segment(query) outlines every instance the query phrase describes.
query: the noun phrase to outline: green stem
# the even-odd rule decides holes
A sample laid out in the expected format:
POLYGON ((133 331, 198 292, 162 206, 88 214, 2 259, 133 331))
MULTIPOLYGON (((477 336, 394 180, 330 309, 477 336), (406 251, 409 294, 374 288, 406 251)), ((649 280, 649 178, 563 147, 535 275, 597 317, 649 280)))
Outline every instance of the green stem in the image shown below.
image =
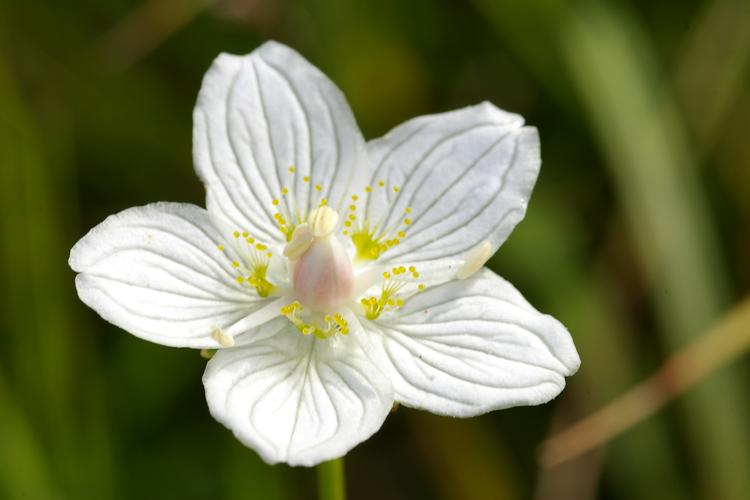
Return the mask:
POLYGON ((343 457, 319 464, 317 467, 318 485, 318 496, 319 500, 345 500, 346 496, 345 489, 344 464, 343 457))

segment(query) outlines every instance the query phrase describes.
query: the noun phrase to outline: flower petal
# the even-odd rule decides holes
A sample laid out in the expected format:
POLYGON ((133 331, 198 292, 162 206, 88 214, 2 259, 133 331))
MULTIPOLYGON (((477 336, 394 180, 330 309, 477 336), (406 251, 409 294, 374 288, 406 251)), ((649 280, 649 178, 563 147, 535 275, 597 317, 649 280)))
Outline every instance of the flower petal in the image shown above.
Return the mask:
POLYGON ((379 227, 405 231, 406 237, 380 257, 378 264, 399 263, 436 264, 456 270, 461 265, 470 251, 480 245, 489 243, 491 256, 497 249, 524 215, 541 163, 537 130, 532 127, 524 127, 522 116, 503 111, 486 102, 479 105, 445 113, 415 118, 395 128, 382 138, 369 142, 367 146, 371 171, 368 183, 373 189, 363 206, 366 219, 383 221, 379 227), (381 181, 385 187, 378 187, 381 181))
POLYGON ((292 49, 275 42, 267 42, 247 56, 220 54, 206 73, 194 112, 194 159, 198 173, 208 188, 207 206, 210 213, 220 214, 231 227, 247 231, 269 243, 282 243, 283 239, 273 215, 278 211, 290 215, 299 212, 303 217, 325 196, 332 207, 338 208, 349 188, 350 179, 364 158, 364 142, 344 96, 326 76, 292 49), (282 196, 282 188, 287 188, 290 194, 282 196), (278 207, 272 204, 273 199, 280 199, 278 207))
POLYGON ((389 365, 397 400, 407 406, 447 415, 466 417, 512 406, 541 404, 555 397, 565 386, 565 377, 573 374, 578 368, 580 361, 571 337, 563 325, 550 316, 536 312, 513 286, 486 268, 467 280, 450 282, 427 290, 409 300, 396 316, 364 325, 378 339, 389 365))
POLYGON ((203 378, 208 405, 213 416, 229 428, 243 443, 257 451, 266 462, 310 466, 341 456, 379 429, 392 406, 393 396, 390 382, 365 353, 355 338, 361 331, 324 340, 302 335, 284 318, 279 318, 267 324, 277 330, 276 334, 263 340, 238 348, 219 351, 209 362, 203 378))
POLYGON ((75 279, 80 299, 108 321, 141 338, 164 345, 201 348, 216 348, 219 344, 211 336, 212 329, 226 327, 259 308, 265 303, 236 283, 231 264, 232 256, 220 251, 221 237, 211 224, 206 211, 194 205, 174 203, 158 203, 145 206, 131 208, 110 217, 94 228, 72 248, 69 261, 71 268, 80 274, 75 279))

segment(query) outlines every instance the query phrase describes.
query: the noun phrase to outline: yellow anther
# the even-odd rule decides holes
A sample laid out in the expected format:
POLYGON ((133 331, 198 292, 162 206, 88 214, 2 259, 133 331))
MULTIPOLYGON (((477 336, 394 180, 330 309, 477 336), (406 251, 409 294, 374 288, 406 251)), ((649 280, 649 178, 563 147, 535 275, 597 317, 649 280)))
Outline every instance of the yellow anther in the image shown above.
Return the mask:
POLYGON ((404 231, 400 231, 396 234, 398 234, 399 238, 403 238, 407 235, 406 234, 404 231))
POLYGON ((319 184, 317 184, 316 183, 315 188, 317 191, 321 191, 322 190, 322 186, 319 184))
POLYGON ((295 173, 295 166, 293 165, 288 168, 289 173, 295 173))
POLYGON ((459 279, 466 279, 482 268, 492 255, 492 246, 489 241, 484 241, 468 252, 462 266, 457 271, 455 276, 459 279))
POLYGON ((357 201, 358 199, 358 195, 354 194, 356 195, 352 195, 351 198, 353 201, 357 201))
POLYGON ((225 247, 222 245, 218 245, 217 248, 220 251, 224 251, 225 247))
POLYGON ((328 202, 327 198, 322 198, 320 202, 320 206, 327 206, 328 202))
POLYGON ((240 235, 239 231, 235 231, 234 230, 233 235, 235 238, 239 238, 240 235))
POLYGON ((351 227, 351 222, 347 220, 347 221, 344 222, 344 225, 347 227, 351 227))
POLYGON ((386 271, 387 272, 383 272, 383 277, 386 279, 390 279, 391 277, 390 273, 386 271))
POLYGON ((310 226, 315 237, 320 238, 327 236, 334 230, 338 223, 339 217, 338 213, 334 210, 326 206, 321 206, 312 213, 310 215, 310 226))
POLYGON ((378 185, 379 187, 383 187, 384 185, 384 181, 378 181, 378 185))
POLYGON ((412 210, 410 207, 406 207, 405 210, 405 212, 406 214, 410 214, 412 210))
POLYGON ((236 279, 237 283, 241 284, 242 283, 244 282, 244 278, 242 276, 238 276, 236 279))
POLYGON ((283 187, 281 191, 281 194, 284 195, 288 194, 289 190, 287 189, 289 188, 283 187))
POLYGON ((372 187, 368 185, 364 188, 365 192, 370 193, 372 191, 372 187))
POLYGON ((354 214, 350 214, 349 217, 350 220, 356 220, 356 215, 354 214))
POLYGON ((416 279, 419 278, 420 274, 417 272, 412 272, 412 277, 416 279))
POLYGON ((292 260, 297 260, 304 254, 313 242, 313 233, 308 223, 304 223, 298 226, 297 226, 289 242, 285 247, 283 252, 286 257, 292 260))
POLYGON ((249 233, 246 231, 242 233, 242 235, 244 238, 248 238, 249 237, 249 233))
POLYGON ((303 180, 305 183, 309 182, 310 179, 309 176, 305 176, 304 175, 303 180))
POLYGON ((425 285, 423 284, 419 284, 418 286, 418 290, 421 291, 423 291, 425 289, 425 285))
POLYGON ((355 211, 356 209, 356 205, 353 204, 349 206, 349 208, 351 211, 355 211))
POLYGON ((407 218, 405 218, 403 222, 404 222, 405 225, 410 225, 411 223, 411 219, 407 218))
POLYGON ((232 265, 234 268, 238 268, 240 264, 238 261, 234 261, 233 260, 232 265))
POLYGON ((219 328, 215 326, 211 330, 211 335, 212 339, 219 343, 223 347, 231 347, 235 345, 234 338, 230 335, 226 333, 219 328))
POLYGON ((409 268, 409 272, 413 272, 412 273, 416 271, 416 270, 415 266, 410 266, 409 268))

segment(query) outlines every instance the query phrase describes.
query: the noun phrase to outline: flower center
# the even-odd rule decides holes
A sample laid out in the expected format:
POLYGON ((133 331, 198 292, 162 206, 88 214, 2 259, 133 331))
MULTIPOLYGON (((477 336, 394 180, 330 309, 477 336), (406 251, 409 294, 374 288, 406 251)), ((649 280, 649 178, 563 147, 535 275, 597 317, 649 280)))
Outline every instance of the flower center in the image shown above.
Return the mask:
POLYGON ((304 307, 316 311, 332 311, 345 304, 350 300, 354 287, 354 278, 352 264, 348 254, 334 233, 339 217, 336 211, 326 206, 321 206, 309 216, 309 222, 297 226, 289 244, 285 248, 284 253, 289 259, 291 264, 292 284, 297 298, 304 307))

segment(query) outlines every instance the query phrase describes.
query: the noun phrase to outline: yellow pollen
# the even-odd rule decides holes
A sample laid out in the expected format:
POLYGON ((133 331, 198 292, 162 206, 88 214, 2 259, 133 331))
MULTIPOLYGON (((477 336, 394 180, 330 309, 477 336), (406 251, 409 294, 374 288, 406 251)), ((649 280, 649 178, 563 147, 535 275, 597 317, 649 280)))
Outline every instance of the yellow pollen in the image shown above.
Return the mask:
POLYGON ((351 211, 355 211, 356 209, 356 205, 353 204, 349 206, 349 208, 351 211))
POLYGON ((317 191, 321 191, 322 190, 322 186, 319 184, 317 184, 316 183, 315 188, 317 191))
POLYGON ((283 187, 281 191, 282 196, 283 195, 287 195, 289 191, 288 188, 284 187, 283 187))
POLYGON ((351 196, 352 201, 357 201, 359 197, 356 194, 351 196))
POLYGON ((410 207, 406 207, 405 210, 405 212, 406 214, 410 214, 412 210, 410 207))
POLYGON ((305 176, 304 175, 303 180, 305 183, 309 182, 310 179, 309 176, 305 176))
POLYGON ((320 202, 320 205, 323 206, 327 206, 328 202, 327 198, 322 198, 320 202))
POLYGON ((295 166, 293 165, 288 168, 289 173, 295 173, 295 166))
POLYGON ((418 286, 418 290, 421 291, 423 291, 425 289, 425 285, 423 284, 419 284, 418 286))
POLYGON ((220 251, 224 251, 225 247, 222 245, 218 245, 217 248, 220 251))
POLYGON ((239 238, 240 235, 239 231, 235 231, 234 230, 233 235, 235 238, 239 238))
POLYGON ((365 187, 365 192, 370 193, 372 191, 372 187, 368 185, 368 186, 365 187))
POLYGON ((411 224, 411 219, 407 218, 402 222, 407 225, 411 224))
POLYGON ((233 260, 232 265, 234 268, 238 268, 240 264, 239 263, 238 261, 234 261, 233 260))
POLYGON ((400 188, 397 186, 393 186, 393 190, 396 194, 397 193, 400 191, 400 188))
POLYGON ((384 181, 378 181, 378 185, 379 187, 383 187, 384 185, 384 181))

